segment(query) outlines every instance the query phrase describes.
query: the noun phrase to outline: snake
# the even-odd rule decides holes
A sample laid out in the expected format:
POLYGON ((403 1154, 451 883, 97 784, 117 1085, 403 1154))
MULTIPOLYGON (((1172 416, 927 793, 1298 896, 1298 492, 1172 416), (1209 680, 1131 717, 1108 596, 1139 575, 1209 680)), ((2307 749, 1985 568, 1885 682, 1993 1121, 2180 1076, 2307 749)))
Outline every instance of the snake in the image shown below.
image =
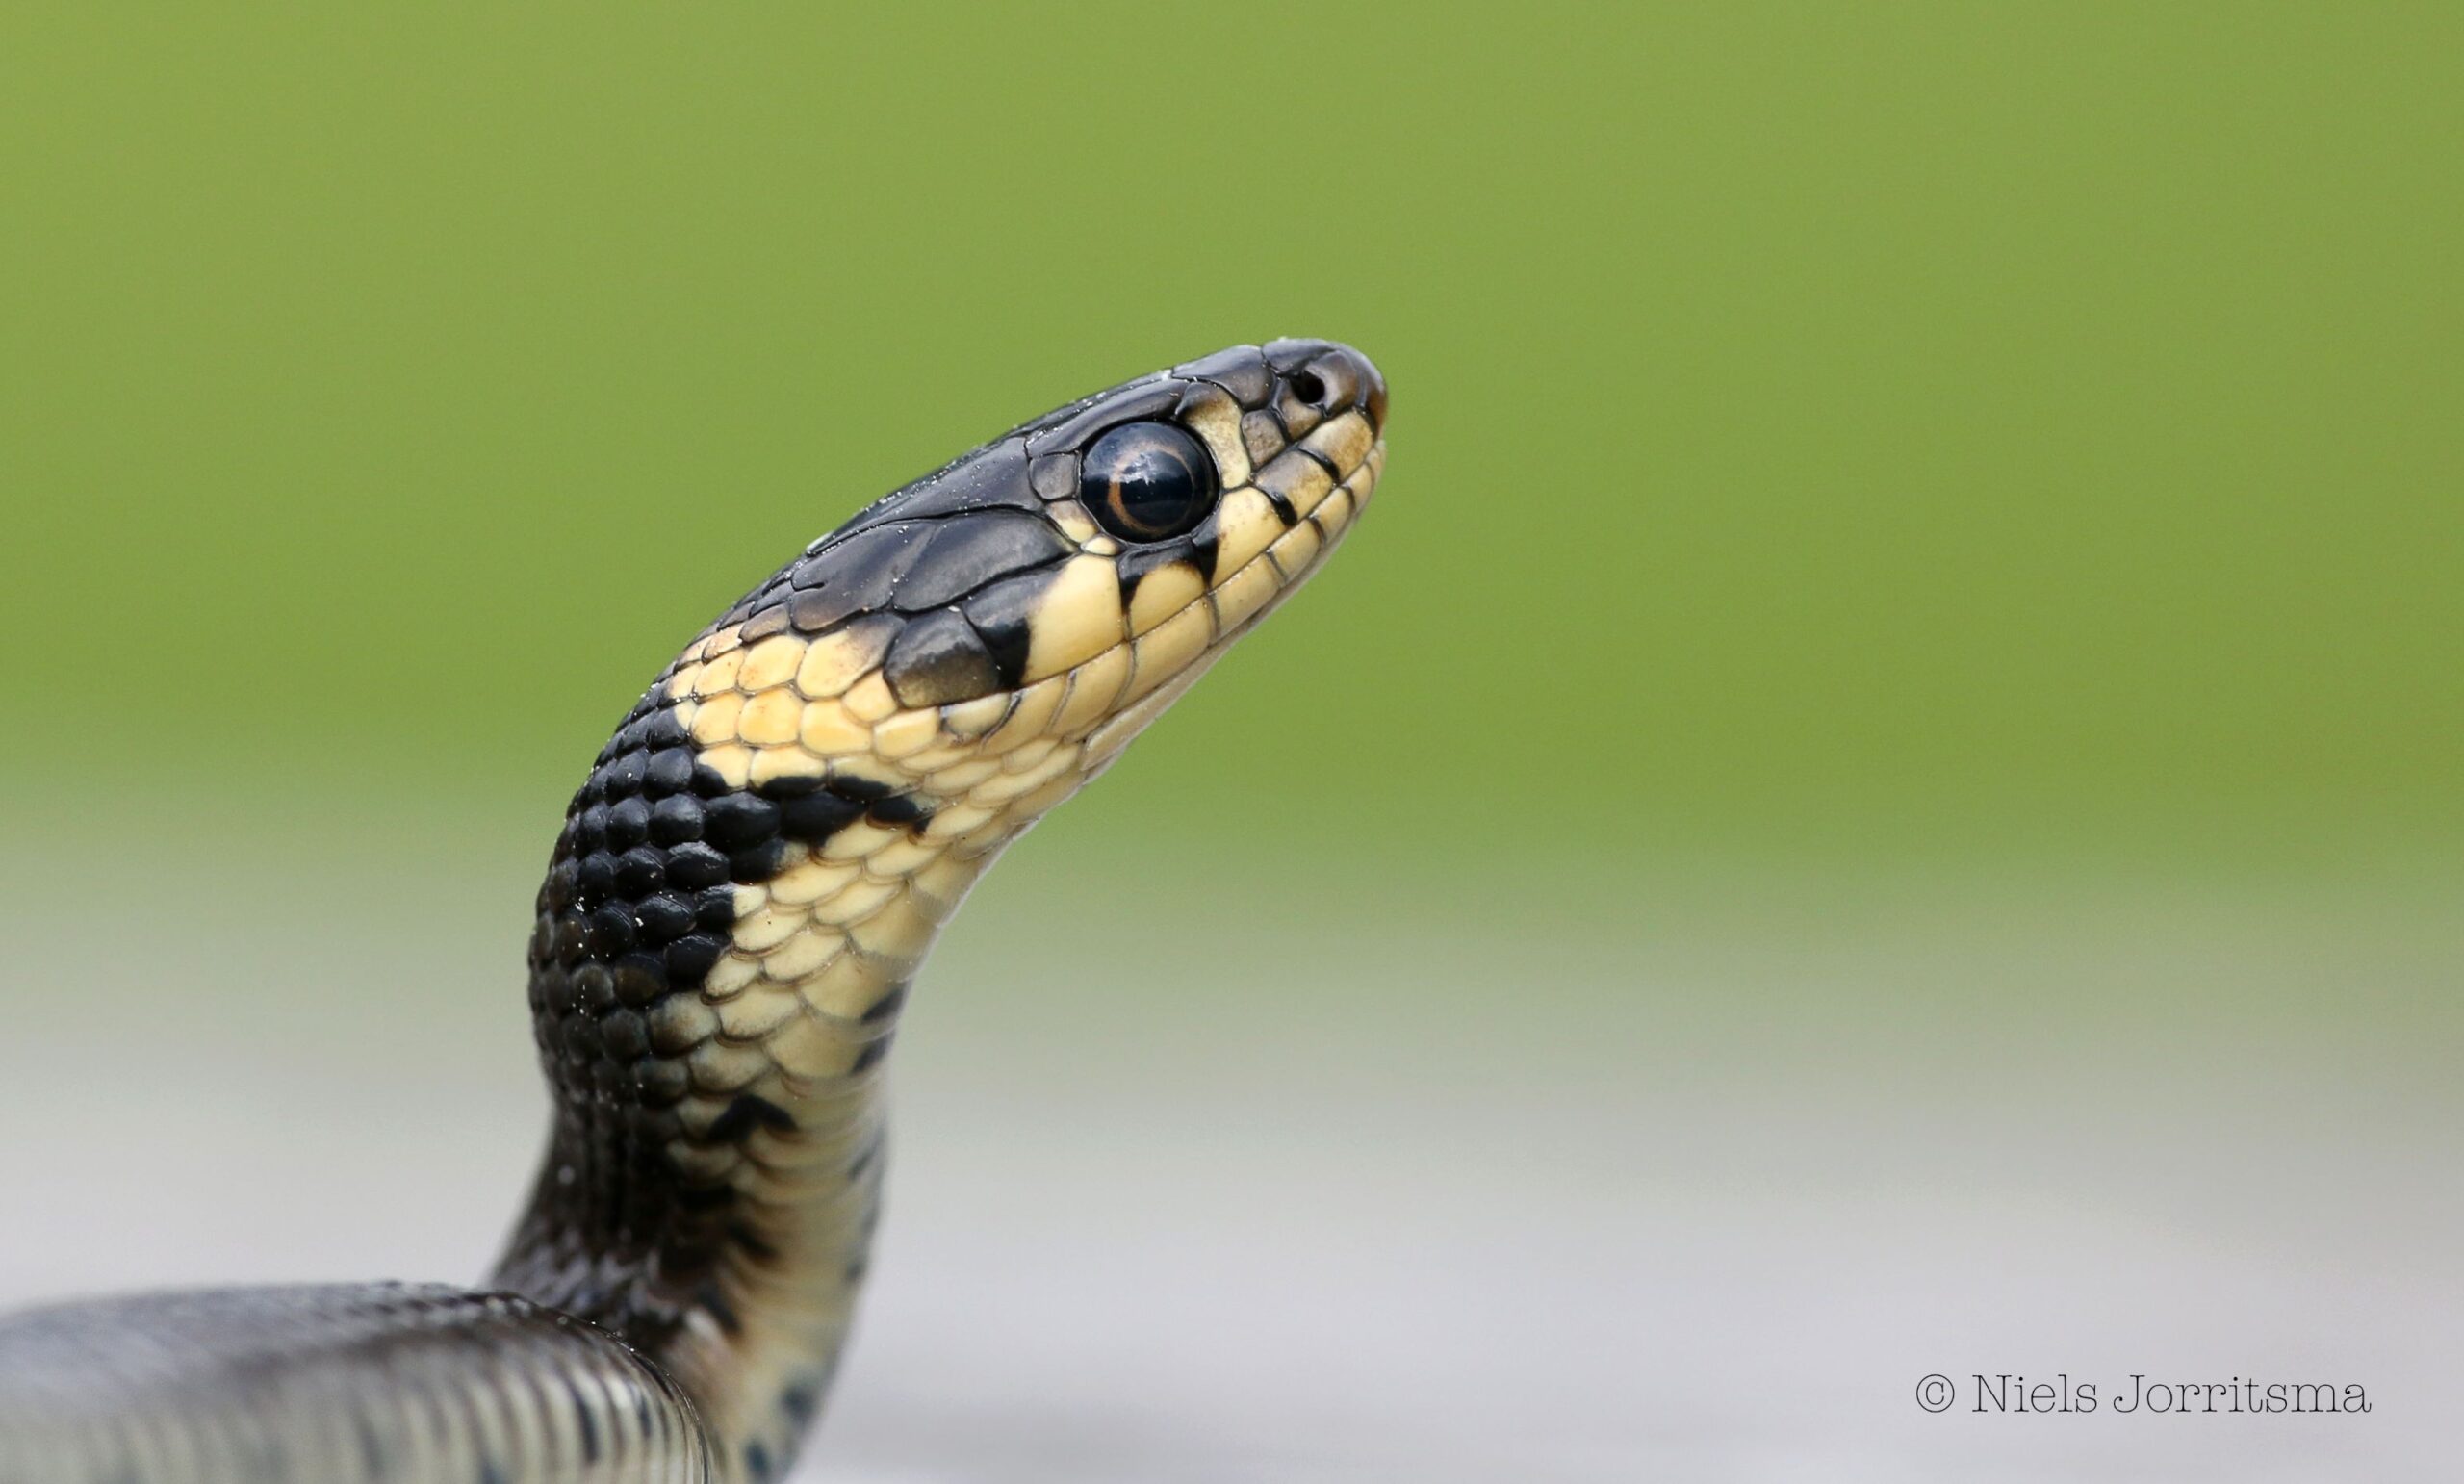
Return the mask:
POLYGON ((972 885, 1020 833, 1104 771, 1131 740, 1319 569, 1361 515, 1385 467, 1386 383, 1365 354, 1331 340, 1284 339, 1227 348, 1061 405, 868 504, 752 589, 685 645, 626 713, 572 798, 551 855, 526 952, 528 1006, 552 1108, 545 1156, 498 1262, 476 1288, 398 1282, 215 1289, 64 1301, 0 1318, 0 1484, 766 1484, 791 1470, 845 1356, 886 1188, 886 1061, 921 961, 972 885))

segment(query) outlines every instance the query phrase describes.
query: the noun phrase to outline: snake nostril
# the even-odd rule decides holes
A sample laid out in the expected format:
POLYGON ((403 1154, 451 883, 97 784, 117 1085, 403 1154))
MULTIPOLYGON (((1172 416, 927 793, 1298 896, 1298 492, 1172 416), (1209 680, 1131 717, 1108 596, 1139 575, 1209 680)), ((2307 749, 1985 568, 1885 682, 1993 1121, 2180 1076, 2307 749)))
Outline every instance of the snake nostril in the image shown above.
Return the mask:
POLYGON ((1328 394, 1326 382, 1312 371, 1304 369, 1292 374, 1289 381, 1290 390, 1297 399, 1314 406, 1322 405, 1328 394))

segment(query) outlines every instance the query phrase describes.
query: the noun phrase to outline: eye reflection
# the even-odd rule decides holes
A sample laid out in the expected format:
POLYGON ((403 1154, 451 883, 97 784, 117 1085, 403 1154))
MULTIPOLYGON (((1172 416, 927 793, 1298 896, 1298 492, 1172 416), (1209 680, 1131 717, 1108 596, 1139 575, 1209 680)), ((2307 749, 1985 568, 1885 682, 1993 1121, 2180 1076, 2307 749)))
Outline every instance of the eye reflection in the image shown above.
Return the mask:
POLYGON ((1160 422, 1135 422, 1112 429, 1098 438, 1082 458, 1080 499, 1100 525, 1122 540, 1152 543, 1194 529, 1213 507, 1219 491, 1219 480, 1210 456, 1194 438, 1177 426, 1160 422))

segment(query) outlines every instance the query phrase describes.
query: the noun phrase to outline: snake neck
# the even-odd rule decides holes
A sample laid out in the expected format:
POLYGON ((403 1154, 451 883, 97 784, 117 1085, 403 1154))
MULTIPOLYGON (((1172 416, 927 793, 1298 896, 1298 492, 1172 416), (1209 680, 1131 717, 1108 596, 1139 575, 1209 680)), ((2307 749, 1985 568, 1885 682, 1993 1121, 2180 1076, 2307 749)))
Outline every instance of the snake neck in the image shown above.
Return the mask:
POLYGON ((886 1112, 881 1053, 887 1048, 905 981, 886 972, 860 976, 890 1010, 842 1029, 864 1037, 840 1074, 807 1079, 746 1064, 763 1052, 712 1036, 680 1057, 692 1088, 672 1104, 609 1095, 607 1087, 559 1082, 551 1142, 525 1213, 492 1279, 496 1286, 611 1331, 658 1367, 690 1398, 709 1436, 722 1477, 759 1480, 782 1477, 816 1416, 843 1351, 865 1273, 882 1197, 886 1112))
POLYGON ((782 1105, 761 1097, 751 1129, 714 1124, 706 1144, 759 1143, 775 1169, 753 1176, 749 1152, 731 1183, 718 1183, 644 1154, 586 1113, 561 1110, 529 1205, 493 1278, 496 1286, 607 1329, 659 1368, 691 1401, 706 1429, 722 1478, 762 1480, 783 1476, 821 1408, 847 1341, 881 1206, 885 1102, 875 1074, 830 1096, 782 1105))
POLYGON ((680 1116, 660 1148, 657 1111, 562 1104, 526 1212, 492 1278, 494 1286, 609 1330, 659 1368, 690 1400, 707 1431, 722 1477, 759 1480, 782 1477, 820 1410, 845 1345, 867 1267, 882 1198, 886 1103, 878 1064, 840 1086, 784 1097, 778 1088, 739 1090, 694 1136, 680 1116))
POLYGON ((821 1406, 848 1336, 881 1205, 885 1124, 884 1064, 910 983, 943 921, 1022 825, 937 837, 932 797, 839 782, 838 791, 712 792, 701 838, 657 847, 584 788, 541 893, 529 981, 534 1022, 554 1108, 549 1150, 493 1283, 614 1333, 660 1368, 695 1404, 723 1479, 781 1478, 821 1406), (827 816, 834 828, 795 837, 797 820, 827 816))

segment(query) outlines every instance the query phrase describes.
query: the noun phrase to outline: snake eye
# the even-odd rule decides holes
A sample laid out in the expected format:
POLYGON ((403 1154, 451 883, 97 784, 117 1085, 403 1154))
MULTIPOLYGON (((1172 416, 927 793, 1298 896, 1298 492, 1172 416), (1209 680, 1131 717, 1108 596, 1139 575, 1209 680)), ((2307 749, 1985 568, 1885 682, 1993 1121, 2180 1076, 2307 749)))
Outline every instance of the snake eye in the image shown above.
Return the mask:
POLYGON ((1191 530, 1210 512, 1219 492, 1219 479, 1210 456, 1194 438, 1174 425, 1152 422, 1125 424, 1104 433, 1084 454, 1079 496, 1097 523, 1116 537, 1133 542, 1157 542, 1191 530))

